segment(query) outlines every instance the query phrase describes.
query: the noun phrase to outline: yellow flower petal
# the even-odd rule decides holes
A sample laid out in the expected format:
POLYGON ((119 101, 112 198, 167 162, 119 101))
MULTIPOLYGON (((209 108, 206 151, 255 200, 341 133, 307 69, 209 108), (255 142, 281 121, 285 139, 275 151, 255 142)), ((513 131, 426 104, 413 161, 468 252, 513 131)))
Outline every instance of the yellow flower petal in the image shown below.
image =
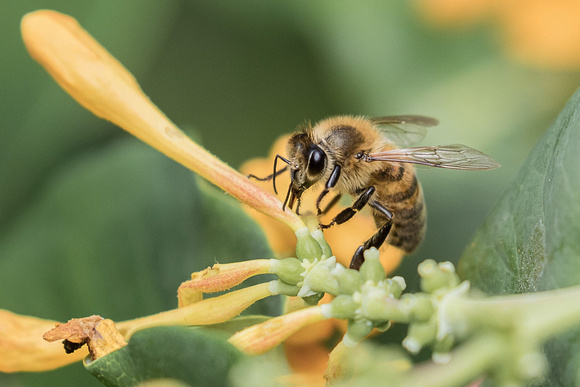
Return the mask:
POLYGON ((257 355, 266 352, 278 345, 290 336, 303 327, 325 319, 319 306, 314 306, 273 318, 262 323, 247 328, 233 335, 229 340, 229 342, 245 353, 257 355))
POLYGON ((88 353, 87 349, 83 348, 70 355, 65 353, 61 343, 49 343, 43 339, 43 334, 55 326, 59 322, 20 315, 4 310, 0 310, 0 372, 34 372, 52 370, 78 361, 84 358, 88 353))
POLYGON ((178 290, 179 307, 181 307, 200 301, 203 293, 211 293, 226 290, 241 283, 248 278, 260 274, 268 273, 270 268, 270 260, 264 259, 224 264, 216 264, 200 272, 193 273, 190 280, 182 283, 178 290))
POLYGON ((21 24, 22 36, 29 52, 69 94, 83 106, 98 116, 114 123, 171 158, 194 171, 246 204, 265 214, 281 221, 294 230, 304 227, 303 221, 290 210, 282 211, 282 203, 273 195, 260 189, 245 177, 221 161, 191 140, 170 121, 145 95, 132 75, 79 25, 74 18, 52 11, 38 11, 25 15, 21 24))
POLYGON ((203 300, 193 304, 176 309, 137 319, 121 322, 116 325, 127 341, 136 331, 147 328, 158 326, 172 326, 181 325, 185 326, 198 325, 208 325, 220 323, 230 320, 254 303, 259 300, 272 295, 272 293, 269 288, 270 283, 263 283, 235 291, 216 297, 203 300))

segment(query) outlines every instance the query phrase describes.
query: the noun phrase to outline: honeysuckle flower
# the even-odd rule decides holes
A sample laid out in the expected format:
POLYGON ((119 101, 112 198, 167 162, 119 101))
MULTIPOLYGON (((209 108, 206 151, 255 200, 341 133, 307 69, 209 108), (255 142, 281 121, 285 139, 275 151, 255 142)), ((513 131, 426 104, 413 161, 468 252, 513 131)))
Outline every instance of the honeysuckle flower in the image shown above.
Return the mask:
POLYGON ((538 66, 554 69, 569 69, 578 70, 580 66, 580 24, 577 19, 580 12, 580 3, 575 0, 519 0, 515 1, 481 0, 466 1, 460 0, 422 0, 417 3, 418 9, 432 24, 443 27, 464 27, 490 20, 501 29, 500 37, 509 54, 521 61, 538 66))
POLYGON ((180 308, 197 302, 202 300, 203 293, 211 293, 229 289, 254 275, 268 273, 271 265, 269 260, 253 260, 228 264, 217 264, 200 272, 193 273, 190 280, 183 282, 178 289, 178 304, 180 308))
MULTIPOLYGON (((116 329, 124 340, 129 340, 132 334, 138 330, 161 325, 210 325, 230 320, 259 299, 278 294, 295 295, 300 293, 308 302, 316 303, 325 292, 337 293, 353 286, 346 277, 341 277, 345 272, 336 271, 336 258, 319 230, 315 230, 317 222, 315 217, 309 223, 310 228, 290 209, 282 210, 282 204, 277 197, 253 184, 247 178, 223 163, 183 134, 145 95, 131 74, 70 17, 51 11, 39 11, 24 16, 21 27, 25 44, 30 53, 74 99, 96 115, 114 123, 210 181, 252 208, 280 222, 288 234, 285 242, 296 243, 295 251, 298 258, 279 260, 258 260, 217 266, 192 275, 192 279, 183 283, 179 290, 179 308, 154 315, 116 323, 116 329), (248 287, 204 300, 202 294, 226 290, 252 276, 268 272, 277 274, 280 279, 248 287)), ((334 317, 322 312, 325 308, 315 306, 308 308, 298 308, 294 311, 248 328, 232 336, 230 342, 246 352, 254 354, 264 352, 288 338, 301 328, 334 317)), ((357 237, 340 256, 347 265, 351 253, 366 237, 358 238, 357 231, 366 230, 369 237, 375 230, 371 217, 362 215, 351 224, 357 237)), ((403 253, 395 249, 383 256, 382 263, 388 270, 398 263, 403 253)), ((340 247, 345 238, 343 234, 336 237, 336 246, 340 247)), ((344 325, 331 323, 326 328, 342 327, 344 333, 344 325)), ((358 328, 351 320, 346 331, 358 328)), ((320 350, 320 342, 315 340, 311 345, 320 350)), ((33 319, 35 323, 46 328, 46 324, 33 319)), ((358 341, 368 332, 355 336, 358 341)), ((332 332, 327 329, 319 338, 332 332)), ((77 357, 68 357, 68 361, 75 361, 77 357)), ((384 276, 385 271, 381 266, 380 275, 384 276)), ((317 375, 322 382, 322 371, 317 375)), ((63 365, 63 361, 50 364, 63 365)), ((362 281, 355 281, 355 287, 362 281)), ((360 275, 365 276, 363 268, 360 275)))
POLYGON ((186 167, 192 170, 224 190, 242 202, 261 212, 282 222, 293 230, 297 230, 305 226, 301 219, 290 210, 282 211, 282 203, 273 195, 258 188, 244 176, 221 161, 190 139, 165 116, 149 99, 143 92, 134 77, 72 18, 54 11, 47 10, 30 13, 22 18, 21 29, 24 42, 31 56, 40 63, 59 84, 66 91, 81 105, 96 115, 112 122, 186 167))

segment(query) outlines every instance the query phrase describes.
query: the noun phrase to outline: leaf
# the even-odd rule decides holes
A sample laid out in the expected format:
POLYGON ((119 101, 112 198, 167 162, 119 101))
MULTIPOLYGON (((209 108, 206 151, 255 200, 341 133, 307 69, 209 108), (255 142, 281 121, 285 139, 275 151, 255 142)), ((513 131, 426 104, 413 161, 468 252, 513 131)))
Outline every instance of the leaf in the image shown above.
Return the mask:
MULTIPOLYGON (((471 281, 474 286, 491 295, 533 292, 580 284, 580 174, 578 168, 580 164, 580 91, 577 91, 554 123, 528 157, 514 182, 510 185, 461 258, 458 270, 462 277, 471 281)), ((580 330, 576 330, 552 341, 545 346, 546 353, 550 360, 550 373, 547 379, 550 385, 572 385, 580 383, 577 367, 580 362, 580 330)))
POLYGON ((107 386, 131 386, 146 381, 165 378, 177 379, 196 387, 209 386, 229 386, 228 373, 231 367, 244 357, 242 353, 226 341, 228 336, 217 332, 208 330, 183 327, 157 327, 138 332, 132 337, 127 346, 95 361, 85 364, 87 370, 107 386))

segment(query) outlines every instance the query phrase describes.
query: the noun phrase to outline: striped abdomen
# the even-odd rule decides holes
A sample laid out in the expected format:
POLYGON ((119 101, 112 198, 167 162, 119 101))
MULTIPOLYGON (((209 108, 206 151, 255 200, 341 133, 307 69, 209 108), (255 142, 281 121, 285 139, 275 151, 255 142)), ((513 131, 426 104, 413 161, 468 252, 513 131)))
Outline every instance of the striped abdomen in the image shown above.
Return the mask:
MULTIPOLYGON (((386 242, 409 253, 416 249, 422 240, 425 233, 426 221, 426 214, 422 190, 412 166, 408 164, 389 164, 373 174, 371 183, 377 190, 374 199, 393 212, 393 226, 386 242)), ((377 211, 372 211, 378 229, 388 220, 385 216, 377 211)))

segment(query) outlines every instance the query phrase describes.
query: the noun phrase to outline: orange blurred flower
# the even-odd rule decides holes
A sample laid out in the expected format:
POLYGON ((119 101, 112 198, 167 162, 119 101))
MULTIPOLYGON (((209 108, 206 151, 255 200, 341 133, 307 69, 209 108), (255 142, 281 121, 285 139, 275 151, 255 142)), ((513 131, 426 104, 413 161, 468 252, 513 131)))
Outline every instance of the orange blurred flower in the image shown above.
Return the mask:
POLYGON ((445 27, 464 27, 488 20, 495 22, 501 31, 500 37, 509 54, 518 60, 530 64, 547 68, 565 70, 580 70, 580 23, 577 18, 580 13, 580 3, 576 0, 514 0, 510 1, 494 0, 475 0, 471 1, 457 0, 420 0, 417 4, 418 9, 423 16, 434 25, 445 27))

